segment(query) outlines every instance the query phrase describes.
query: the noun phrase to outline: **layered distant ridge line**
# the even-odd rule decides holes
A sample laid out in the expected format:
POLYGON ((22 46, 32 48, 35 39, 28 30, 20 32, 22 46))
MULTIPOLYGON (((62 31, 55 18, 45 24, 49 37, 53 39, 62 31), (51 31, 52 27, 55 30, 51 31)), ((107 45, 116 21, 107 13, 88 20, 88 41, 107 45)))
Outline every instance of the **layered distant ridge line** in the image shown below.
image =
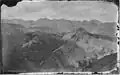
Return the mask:
POLYGON ((46 18, 41 18, 35 21, 31 20, 14 19, 10 19, 12 20, 6 19, 2 19, 1 22, 4 23, 9 23, 20 24, 26 27, 33 27, 35 30, 35 27, 39 27, 44 26, 50 27, 51 28, 56 30, 54 31, 63 32, 68 32, 77 28, 84 27, 88 32, 92 32, 92 31, 100 34, 104 34, 107 35, 107 34, 111 36, 115 36, 113 34, 115 31, 113 27, 117 24, 113 22, 103 22, 96 20, 88 20, 90 21, 86 20, 80 21, 73 20, 59 19, 51 19, 53 20, 46 18), (106 32, 104 33, 101 32, 106 32))

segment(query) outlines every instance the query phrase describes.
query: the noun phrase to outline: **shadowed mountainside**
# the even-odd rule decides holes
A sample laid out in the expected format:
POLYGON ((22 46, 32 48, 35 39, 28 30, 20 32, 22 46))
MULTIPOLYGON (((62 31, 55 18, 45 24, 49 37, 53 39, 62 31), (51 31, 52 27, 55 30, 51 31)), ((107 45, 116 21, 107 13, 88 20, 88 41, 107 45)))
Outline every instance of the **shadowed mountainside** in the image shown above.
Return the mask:
POLYGON ((102 72, 112 70, 117 62, 117 53, 115 53, 113 54, 104 56, 104 57, 93 63, 92 67, 92 71, 95 72, 104 71, 102 72))
POLYGON ((8 51, 12 53, 8 54, 7 53, 6 59, 8 59, 6 65, 4 66, 7 71, 11 69, 12 70, 17 70, 15 71, 19 70, 18 71, 22 69, 25 69, 25 67, 27 71, 31 71, 32 69, 33 68, 40 67, 40 62, 44 62, 51 56, 52 52, 53 51, 64 43, 64 41, 60 40, 58 39, 60 38, 55 38, 55 36, 51 37, 53 36, 50 34, 44 33, 40 33, 34 34, 34 35, 33 37, 33 33, 29 34, 28 36, 28 34, 21 38, 25 38, 23 39, 27 38, 28 39, 28 43, 26 40, 26 42, 24 41, 23 45, 29 43, 33 41, 35 37, 35 41, 37 38, 37 41, 32 43, 31 43, 30 47, 29 44, 23 47, 21 46, 20 41, 18 45, 17 42, 19 41, 16 41, 21 39, 17 37, 15 41, 16 42, 16 44, 12 43, 15 42, 13 41, 13 37, 11 36, 9 36, 8 43, 9 45, 8 46, 13 48, 7 48, 10 50, 8 51), (29 65, 29 64, 25 66, 22 65, 25 65, 26 62, 26 64, 29 63, 33 64, 33 66, 29 65), (28 68, 31 67, 30 69, 28 68), (11 47, 10 45, 11 43, 11 47))

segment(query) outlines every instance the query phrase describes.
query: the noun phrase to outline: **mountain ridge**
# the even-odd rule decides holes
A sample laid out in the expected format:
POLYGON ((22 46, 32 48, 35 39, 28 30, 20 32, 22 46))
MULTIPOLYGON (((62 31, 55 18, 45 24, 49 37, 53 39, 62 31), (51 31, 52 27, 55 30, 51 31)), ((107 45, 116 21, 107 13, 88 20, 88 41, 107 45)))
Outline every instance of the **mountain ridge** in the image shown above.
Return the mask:
MULTIPOLYGON (((93 38, 100 39, 98 38, 108 39, 108 37, 103 37, 103 35, 95 33, 92 33, 93 30, 91 29, 95 29, 99 25, 101 25, 101 23, 94 23, 94 19, 89 25, 89 22, 88 21, 84 21, 84 22, 83 26, 80 20, 79 22, 61 19, 60 21, 58 20, 56 21, 42 19, 42 20, 37 22, 35 26, 33 21, 23 23, 9 21, 8 23, 4 21, 2 26, 3 26, 2 28, 6 27, 3 32, 5 32, 5 34, 6 36, 6 32, 8 32, 8 30, 10 34, 10 31, 13 32, 13 33, 9 35, 8 36, 8 33, 6 37, 10 38, 9 39, 9 41, 8 41, 11 47, 10 48, 10 49, 14 49, 14 48, 12 47, 15 47, 15 50, 16 49, 21 50, 22 50, 22 48, 18 48, 22 46, 21 45, 26 44, 28 45, 24 46, 23 45, 23 49, 25 51, 29 51, 28 52, 28 56, 31 60, 32 59, 39 56, 39 55, 36 54, 37 50, 40 50, 45 49, 46 51, 54 48, 51 48, 52 46, 59 47, 60 44, 60 47, 63 43, 63 41, 62 37, 70 33, 73 33, 72 36, 74 33, 76 38, 81 37, 79 38, 83 37, 82 38, 86 40, 86 39, 90 40, 89 39, 88 37, 87 39, 85 35, 85 38, 83 38, 85 34, 86 35, 87 35, 92 38, 95 37, 93 38), (25 28, 29 30, 30 30, 30 27, 34 30, 34 29, 38 29, 37 31, 39 32, 30 32, 30 34, 28 34, 28 38, 27 37, 27 33, 29 33, 29 31, 25 33, 21 29, 22 33, 18 31, 20 30, 15 28, 22 28, 22 27, 16 26, 14 25, 20 25, 24 26, 26 23, 29 27, 25 26, 26 27, 23 27, 23 29, 25 28), (44 32, 45 31, 49 32, 49 28, 57 29, 53 32, 57 31, 61 33, 59 34, 48 33, 44 32), (32 51, 33 48, 34 52, 32 53, 33 52, 29 52, 30 50, 32 51), (13 46, 15 43, 16 44, 18 45, 18 46, 13 46), (27 38, 26 42, 25 40, 24 37, 25 38, 27 38), (42 24, 41 21, 42 23, 43 21, 43 25, 39 25, 42 24), (32 56, 29 54, 34 54, 32 56), (61 34, 63 36, 58 36, 60 35, 61 34), (36 35, 39 35, 37 38, 36 35), (88 29, 90 28, 90 30, 86 30, 88 29), (51 47, 48 49, 46 48, 51 47), (58 38, 56 37, 57 35, 58 37, 58 38), (19 42, 21 44, 19 45, 19 42), (43 33, 42 30, 43 28, 43 33), (38 31, 41 30, 40 32, 38 31), (56 39, 56 44, 55 42, 56 39), (35 53, 35 57, 34 55, 35 53), (92 26, 94 27, 91 27, 92 26), (62 33, 63 32, 65 33, 62 33), (20 39, 22 40, 19 40, 20 39)), ((74 52, 73 46, 74 48, 74 43, 67 43, 71 45, 69 46, 70 47, 64 46, 68 48, 68 50, 69 52, 69 49, 73 49, 74 52)), ((42 52, 42 54, 47 54, 46 52, 42 52)), ((66 41, 70 41, 71 39, 71 38, 68 40, 64 40, 66 41)), ((76 51, 77 53, 79 49, 76 49, 76 51)), ((21 54, 14 54, 18 56, 21 54)), ((26 53, 23 53, 23 54, 24 55, 26 53)), ((33 66, 28 65, 31 67, 33 66)), ((74 41, 75 43, 77 42, 75 41, 74 41)), ((76 64, 74 63, 73 63, 74 65, 76 64)), ((18 53, 20 52, 19 50, 18 53)), ((74 53, 73 56, 74 58, 74 53)), ((100 30, 102 30, 101 28, 100 30)), ((50 52, 52 52, 51 50, 50 52)), ((26 55, 25 57, 27 57, 26 55)), ((47 58, 46 56, 45 58, 47 58)), ((37 64, 39 64, 38 62, 37 64)), ((80 41, 81 43, 81 40, 80 41)), ((79 57, 79 54, 78 55, 79 57)), ((13 56, 14 58, 14 55, 13 56)))
POLYGON ((59 31, 60 32, 66 32, 70 31, 79 27, 83 27, 89 32, 93 32, 101 34, 103 34, 103 31, 105 31, 104 34, 108 34, 107 33, 112 36, 114 35, 112 34, 110 34, 110 32, 111 30, 115 32, 116 31, 112 28, 111 28, 110 27, 113 25, 113 26, 117 23, 111 22, 103 22, 96 20, 92 20, 88 21, 88 20, 79 21, 75 21, 63 19, 51 19, 53 20, 46 18, 42 18, 35 21, 31 20, 14 19, 12 20, 5 19, 2 19, 2 22, 9 23, 21 24, 22 25, 29 28, 29 27, 33 27, 46 26, 51 27, 59 31), (105 23, 105 27, 104 29, 104 25, 105 23), (109 30, 109 27, 111 29, 109 30))

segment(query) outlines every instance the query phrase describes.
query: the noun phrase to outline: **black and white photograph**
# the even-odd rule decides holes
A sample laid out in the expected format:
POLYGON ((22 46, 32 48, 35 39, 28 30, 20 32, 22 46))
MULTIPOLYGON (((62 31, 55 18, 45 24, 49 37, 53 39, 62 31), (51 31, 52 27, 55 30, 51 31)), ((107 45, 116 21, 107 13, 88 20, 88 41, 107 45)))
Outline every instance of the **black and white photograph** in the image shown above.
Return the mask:
POLYGON ((118 72, 113 70, 118 68, 117 67, 118 53, 117 40, 116 31, 117 31, 116 27, 118 23, 118 8, 114 3, 110 3, 101 1, 50 1, 45 1, 41 0, 43 1, 21 1, 16 4, 16 6, 12 6, 8 7, 6 4, 1 5, 1 25, 2 47, 2 59, 3 69, 4 73, 30 73, 53 72, 108 72, 118 74, 118 72))

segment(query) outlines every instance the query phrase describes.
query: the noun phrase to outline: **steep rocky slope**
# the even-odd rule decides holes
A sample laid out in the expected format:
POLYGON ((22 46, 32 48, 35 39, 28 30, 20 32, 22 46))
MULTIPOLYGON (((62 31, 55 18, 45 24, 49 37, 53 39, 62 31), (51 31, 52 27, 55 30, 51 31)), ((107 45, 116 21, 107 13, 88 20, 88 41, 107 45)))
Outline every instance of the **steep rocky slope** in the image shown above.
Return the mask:
MULTIPOLYGON (((83 28, 78 28, 77 30, 67 34, 63 37, 63 39, 67 39, 76 41, 76 42, 78 46, 82 46, 85 50, 87 52, 92 52, 93 53, 94 51, 98 52, 96 51, 100 52, 99 51, 101 52, 104 48, 105 53, 107 53, 112 52, 110 51, 116 52, 116 39, 117 38, 113 37, 107 35, 95 34, 88 32, 83 28)), ((101 56, 103 56, 102 54, 101 56)))
MULTIPOLYGON (((91 61, 93 65, 92 66, 90 69, 95 72, 96 71, 106 71, 111 69, 112 67, 110 69, 110 66, 115 65, 115 64, 117 60, 116 57, 117 59, 117 52, 116 54, 117 48, 115 42, 116 44, 116 38, 106 35, 97 34, 91 33, 87 31, 83 28, 79 27, 81 28, 79 28, 76 30, 72 32, 70 32, 63 37, 63 39, 71 40, 76 41, 76 43, 78 47, 82 47, 83 49, 84 51, 85 49, 86 55, 86 59, 91 61), (103 67, 99 67, 101 66, 98 64, 102 64, 103 62, 104 66, 107 66, 107 68, 103 70, 103 67), (107 62, 111 61, 113 61, 110 63, 114 62, 112 63, 114 64, 110 65, 111 64, 105 65, 107 62), (95 59, 96 62, 94 63, 93 59, 95 59), (96 66, 94 65, 97 64, 96 66), (95 68, 96 67, 98 68, 95 68)), ((89 65, 90 67, 90 62, 89 65)))

